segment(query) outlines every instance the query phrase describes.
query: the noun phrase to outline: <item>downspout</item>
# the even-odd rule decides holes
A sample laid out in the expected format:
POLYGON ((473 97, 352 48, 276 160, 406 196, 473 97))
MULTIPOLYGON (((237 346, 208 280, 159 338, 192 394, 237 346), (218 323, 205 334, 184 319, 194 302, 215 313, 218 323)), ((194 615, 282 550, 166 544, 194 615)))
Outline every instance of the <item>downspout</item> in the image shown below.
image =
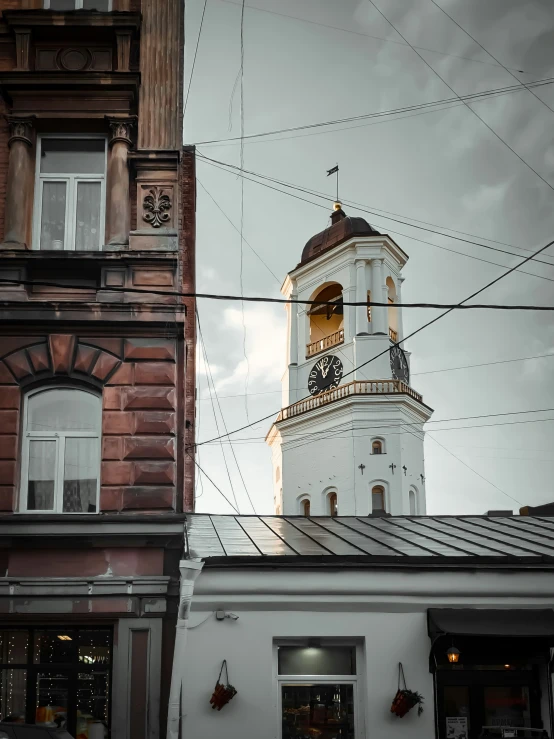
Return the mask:
POLYGON ((204 563, 198 559, 181 560, 179 567, 180 571, 180 595, 172 671, 168 711, 167 739, 179 739, 179 731, 181 716, 182 680, 182 672, 184 668, 185 652, 189 617, 195 581, 202 570, 204 563))

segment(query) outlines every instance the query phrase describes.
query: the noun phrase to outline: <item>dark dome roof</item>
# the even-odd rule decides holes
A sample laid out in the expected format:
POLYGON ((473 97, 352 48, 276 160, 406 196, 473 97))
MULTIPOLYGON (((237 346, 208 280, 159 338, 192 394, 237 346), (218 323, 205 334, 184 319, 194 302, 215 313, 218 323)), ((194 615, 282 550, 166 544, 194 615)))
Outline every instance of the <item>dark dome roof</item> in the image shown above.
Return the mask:
POLYGON ((303 250, 301 260, 299 266, 309 261, 324 252, 342 243, 350 238, 357 236, 370 236, 381 235, 366 220, 360 217, 347 216, 342 209, 334 211, 331 216, 332 225, 323 231, 310 238, 303 250))

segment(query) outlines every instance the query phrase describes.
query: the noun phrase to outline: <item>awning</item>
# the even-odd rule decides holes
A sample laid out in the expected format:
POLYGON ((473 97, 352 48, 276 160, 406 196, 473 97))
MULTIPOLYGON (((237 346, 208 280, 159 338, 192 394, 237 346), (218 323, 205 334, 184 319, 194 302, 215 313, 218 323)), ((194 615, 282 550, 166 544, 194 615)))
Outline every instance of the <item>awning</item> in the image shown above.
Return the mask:
POLYGON ((428 609, 428 632, 433 644, 440 636, 487 636, 510 637, 551 638, 554 642, 554 609, 548 609, 445 609, 428 609))

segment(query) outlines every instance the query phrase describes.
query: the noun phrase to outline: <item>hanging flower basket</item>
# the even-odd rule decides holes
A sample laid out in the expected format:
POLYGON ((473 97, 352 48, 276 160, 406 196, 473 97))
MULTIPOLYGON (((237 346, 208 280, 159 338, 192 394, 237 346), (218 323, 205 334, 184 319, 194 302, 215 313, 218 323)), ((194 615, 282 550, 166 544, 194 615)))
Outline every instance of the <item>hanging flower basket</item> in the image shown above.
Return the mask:
POLYGON ((219 676, 214 691, 210 700, 210 704, 212 705, 212 709, 216 709, 219 711, 237 694, 237 690, 229 682, 227 663, 226 660, 223 660, 219 676), (226 675, 226 684, 221 683, 221 679, 224 668, 225 669, 226 675))
POLYGON ((418 705, 418 717, 423 711, 423 703, 424 699, 422 695, 407 688, 402 664, 399 663, 398 689, 391 706, 391 713, 393 713, 398 717, 402 718, 416 705, 418 705))

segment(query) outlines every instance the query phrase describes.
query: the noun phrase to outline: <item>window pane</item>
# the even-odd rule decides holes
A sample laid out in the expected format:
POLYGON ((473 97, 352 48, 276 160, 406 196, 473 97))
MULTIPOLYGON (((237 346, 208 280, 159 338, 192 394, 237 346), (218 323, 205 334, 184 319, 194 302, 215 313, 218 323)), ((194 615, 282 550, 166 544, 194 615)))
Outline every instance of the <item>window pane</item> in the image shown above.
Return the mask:
POLYGON ((28 497, 27 504, 28 510, 52 510, 54 506, 54 496, 56 453, 56 441, 31 440, 29 445, 28 497))
POLYGON ((71 10, 75 9, 76 5, 76 0, 50 0, 50 9, 63 11, 67 10, 71 10))
POLYGON ((26 670, 22 669, 5 669, 0 671, 0 716, 2 721, 10 722, 24 723, 26 717, 25 713, 26 705, 26 670))
POLYGON ((63 505, 63 512, 96 512, 97 482, 99 456, 98 451, 98 438, 67 438, 65 445, 64 474, 63 505))
POLYGON ((76 633, 70 629, 45 629, 35 631, 33 660, 35 664, 53 664, 68 663, 74 661, 76 633))
POLYGON ((372 493, 372 511, 379 510, 384 510, 384 493, 380 490, 373 490, 372 493))
POLYGON ((494 726, 531 727, 531 722, 529 700, 529 690, 527 686, 516 685, 512 686, 484 687, 485 713, 485 725, 494 726))
POLYGON ((278 669, 280 675, 346 675, 355 674, 356 670, 355 663, 355 647, 288 647, 284 646, 278 648, 278 669))
POLYGON ((105 139, 52 139, 44 138, 41 143, 40 173, 97 174, 104 174, 105 168, 105 139))
POLYGON ((67 186, 65 182, 52 182, 48 181, 43 183, 40 234, 40 248, 46 250, 64 250, 65 230, 66 198, 67 186))
POLYGON ((100 11, 109 11, 109 0, 84 0, 83 5, 83 9, 92 9, 100 11))
POLYGON ((313 685, 282 685, 282 712, 283 739, 296 739, 300 737, 310 737, 315 736, 327 739, 354 739, 354 707, 353 686, 349 684, 317 684, 313 685))
POLYGON ((27 653, 29 636, 27 631, 23 630, 15 630, 11 631, 0 631, 0 663, 5 664, 25 664, 27 661, 27 653))
POLYGON ((100 242, 100 220, 101 198, 101 184, 98 182, 79 182, 77 187, 76 221, 75 244, 75 250, 95 251, 99 250, 100 242))
POLYGON ((78 648, 79 662, 89 666, 98 666, 103 667, 110 664, 111 660, 111 630, 107 629, 87 629, 78 631, 78 648))
POLYGON ((88 737, 88 722, 95 720, 104 722, 106 726, 108 722, 108 710, 109 676, 107 671, 100 672, 84 672, 78 674, 77 689, 77 737, 88 737))
POLYGON ((38 672, 36 678, 36 695, 35 720, 37 725, 65 728, 67 720, 68 694, 71 678, 70 674, 61 672, 38 672))
POLYGON ((99 423, 100 399, 96 396, 88 392, 71 389, 55 389, 42 392, 33 396, 29 399, 28 422, 28 431, 46 433, 53 433, 57 431, 97 431, 99 423))

